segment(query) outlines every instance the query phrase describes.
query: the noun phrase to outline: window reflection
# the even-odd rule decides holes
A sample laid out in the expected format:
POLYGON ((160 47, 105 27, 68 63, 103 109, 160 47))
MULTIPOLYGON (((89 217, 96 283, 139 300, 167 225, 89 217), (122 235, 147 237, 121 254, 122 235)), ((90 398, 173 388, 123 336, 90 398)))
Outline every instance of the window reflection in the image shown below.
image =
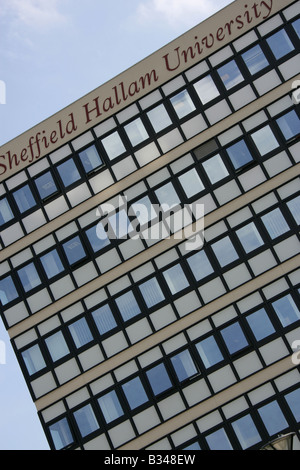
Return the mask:
POLYGON ((210 75, 208 75, 196 83, 194 85, 196 91, 202 103, 202 104, 206 104, 216 98, 220 95, 219 91, 210 75))
POLYGON ((57 166, 57 169, 64 185, 66 187, 70 186, 81 178, 77 168, 74 161, 70 159, 65 162, 57 166))
POLYGON ((242 82, 244 78, 237 65, 235 60, 233 60, 218 69, 218 72, 227 90, 229 90, 234 87, 238 84, 242 82))
POLYGON ((229 173, 220 155, 218 154, 204 162, 203 166, 212 184, 216 183, 229 175, 229 173))
POLYGON ((276 59, 278 60, 288 54, 295 49, 288 35, 284 29, 282 29, 267 39, 267 41, 276 59))
POLYGON ((279 144, 271 129, 269 125, 257 131, 252 134, 252 137, 257 148, 261 155, 262 157, 276 148, 279 147, 279 144))
POLYGON ((252 222, 251 223, 240 229, 236 231, 236 233, 246 253, 248 253, 256 249, 265 243, 263 241, 257 229, 255 224, 252 222))
POLYGON ((86 173, 88 173, 102 166, 102 161, 96 148, 95 145, 92 146, 79 153, 79 156, 82 164, 86 173))
POLYGON ((226 150, 235 169, 238 169, 253 160, 253 158, 244 140, 242 140, 227 148, 226 150))
POLYGON ((269 65, 269 63, 264 54, 259 44, 248 51, 241 55, 245 63, 251 74, 252 75, 256 74, 257 73, 261 70, 265 68, 269 65))
POLYGON ((145 140, 148 139, 149 136, 141 119, 139 118, 124 127, 125 130, 129 138, 132 145, 132 146, 136 146, 145 140))
POLYGON ((120 137, 118 132, 117 131, 102 140, 102 143, 108 156, 110 160, 112 160, 124 153, 126 149, 120 137))
POLYGON ((10 206, 6 198, 5 198, 0 201, 0 225, 2 225, 8 222, 13 219, 14 216, 10 206))
POLYGON ((8 276, 0 281, 0 299, 2 303, 3 306, 12 301, 18 297, 18 293, 17 291, 14 283, 11 276, 8 276))
POLYGON ((196 108, 187 90, 185 90, 170 99, 171 102, 175 110, 177 115, 180 119, 184 117, 194 111, 196 108))
POLYGON ((34 180, 39 193, 41 199, 45 199, 49 197, 58 191, 57 187, 55 183, 52 175, 50 171, 34 180))
POLYGON ((157 133, 164 129, 172 124, 172 121, 167 112, 165 106, 162 104, 152 110, 147 113, 147 114, 154 129, 156 133, 157 133))
POLYGON ((18 271, 18 275, 20 279, 25 292, 27 292, 33 289, 41 284, 41 281, 34 264, 30 262, 30 264, 19 270, 18 271))
POLYGON ((32 193, 31 190, 28 185, 26 185, 13 193, 13 195, 19 209, 20 213, 23 213, 30 209, 36 205, 36 202, 32 193))

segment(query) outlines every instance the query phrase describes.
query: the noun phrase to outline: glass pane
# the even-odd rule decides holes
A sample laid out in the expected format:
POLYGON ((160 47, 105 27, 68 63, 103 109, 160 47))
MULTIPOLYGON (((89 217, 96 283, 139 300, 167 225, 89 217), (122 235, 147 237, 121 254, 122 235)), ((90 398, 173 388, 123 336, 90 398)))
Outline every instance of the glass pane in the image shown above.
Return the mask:
POLYGON ((5 198, 0 201, 0 225, 2 225, 10 221, 14 216, 9 204, 6 198, 5 198))
MULTIPOLYGON (((133 212, 137 217, 138 221, 141 226, 147 223, 151 220, 155 218, 157 215, 153 205, 149 197, 145 196, 132 205, 131 208, 133 212)), ((131 216, 131 211, 130 214, 131 216)))
POLYGON ((212 273, 214 272, 214 271, 205 252, 202 250, 194 255, 187 259, 187 261, 191 269, 196 280, 198 281, 206 277, 212 273))
POLYGON ((159 285, 157 280, 154 278, 140 285, 139 288, 142 294, 148 308, 150 308, 165 299, 162 291, 159 285))
POLYGON ((36 202, 28 185, 27 185, 13 193, 14 198, 18 206, 20 213, 23 213, 36 205, 36 202))
POLYGON ((253 222, 236 231, 236 233, 246 253, 248 253, 256 249, 264 244, 263 240, 260 235, 257 229, 255 224, 253 222))
POLYGON ((265 68, 269 65, 269 63, 266 58, 260 46, 258 45, 241 55, 244 61, 252 76, 253 75, 265 68))
POLYGON ((104 334, 117 326, 117 324, 109 306, 110 305, 103 305, 105 306, 101 307, 93 312, 92 315, 100 334, 104 334))
POLYGON ((126 321, 132 318, 141 313, 139 306, 135 298, 134 294, 130 291, 116 299, 116 303, 123 319, 125 321, 126 321))
POLYGON ((124 414, 123 410, 120 404, 119 400, 115 391, 112 391, 99 398, 98 401, 100 407, 106 422, 109 423, 117 419, 124 414))
POLYGON ((58 254, 56 249, 41 257, 40 259, 48 279, 50 279, 62 272, 64 269, 64 267, 58 254))
POLYGON ((103 223, 98 223, 97 225, 92 227, 85 232, 88 238, 90 244, 92 248, 95 253, 99 251, 105 247, 110 244, 107 234, 102 224, 103 223))
POLYGON ((292 25, 297 34, 300 40, 300 19, 299 19, 295 21, 292 25))
POLYGON ((57 169, 59 173, 63 183, 65 187, 67 187, 71 185, 77 181, 81 178, 77 168, 74 161, 70 159, 65 162, 57 166, 57 169))
POLYGON ((285 400, 287 401, 288 405, 290 408, 296 421, 299 422, 300 420, 300 389, 298 389, 294 391, 285 395, 285 400))
POLYGON ((122 154, 126 151, 126 149, 118 133, 119 132, 114 132, 114 133, 110 135, 102 140, 102 143, 107 153, 108 157, 112 160, 122 154))
POLYGON ((36 179, 35 182, 37 188, 41 199, 45 199, 49 197, 58 191, 57 187, 55 183, 52 175, 50 171, 48 171, 48 172, 41 176, 36 179))
POLYGON ((209 178, 211 183, 213 184, 221 180, 229 175, 229 173, 220 155, 219 154, 209 159, 209 160, 203 163, 203 166, 209 178))
POLYGON ((289 294, 272 303, 272 305, 283 327, 286 327, 300 319, 300 313, 298 308, 291 295, 289 294))
POLYGON ((32 263, 17 271, 18 275, 25 291, 26 292, 27 292, 33 289, 41 284, 41 281, 34 264, 32 263))
POLYGON ((246 449, 256 444, 261 441, 261 437, 250 415, 247 415, 237 420, 232 423, 233 428, 241 445, 242 449, 246 449))
POLYGON ((257 341, 259 341, 264 338, 272 334, 276 331, 271 322, 264 308, 263 308, 255 312, 247 317, 247 321, 257 341))
POLYGON ((230 147, 226 149, 226 150, 235 169, 238 169, 253 160, 253 158, 245 142, 243 140, 239 142, 238 142, 230 147))
POLYGON ((290 39, 285 30, 282 29, 267 39, 267 41, 276 59, 278 60, 289 53, 294 50, 294 47, 290 39))
POLYGON ((132 410, 138 407, 144 403, 148 401, 148 397, 145 391, 140 379, 136 377, 123 385, 122 388, 124 392, 127 399, 129 405, 132 410))
POLYGON ((198 373, 198 371, 191 356, 189 351, 185 350, 171 358, 171 361, 174 368, 179 381, 183 381, 192 376, 198 373))
POLYGON ((273 133, 270 127, 271 126, 267 126, 252 134, 252 137, 257 148, 261 155, 262 156, 263 156, 270 152, 279 146, 278 142, 273 133))
POLYGON ((174 188, 172 183, 168 183, 155 191, 156 194, 163 211, 167 211, 176 206, 180 204, 180 200, 174 188))
POLYGON ((154 395, 157 395, 172 387, 172 383, 171 382, 168 374, 164 365, 162 364, 157 365, 159 366, 154 367, 148 371, 146 373, 152 389, 154 395))
POLYGON ((22 356, 27 369, 29 375, 33 375, 34 374, 45 367, 46 367, 46 364, 40 349, 39 345, 35 345, 25 351, 22 352, 22 356))
POLYGON ((63 247, 69 263, 71 265, 75 263, 86 256, 86 254, 81 242, 79 236, 77 236, 67 242, 63 244, 63 247))
POLYGON ((216 341, 212 335, 196 344, 196 347, 203 363, 206 368, 208 368, 222 361, 224 358, 220 350, 216 341))
POLYGON ((196 83, 194 85, 196 91, 200 98, 202 103, 205 104, 214 99, 220 95, 219 91, 210 75, 208 75, 196 83))
POLYGON ((300 134, 300 121, 298 116, 295 110, 292 111, 277 119, 277 123, 279 126, 286 140, 287 140, 291 139, 300 134))
POLYGON ((50 354, 53 361, 56 361, 69 354, 69 349, 66 342, 62 332, 60 331, 56 333, 45 339, 46 344, 50 354))
POLYGON ((133 146, 135 146, 139 144, 148 138, 149 136, 143 124, 142 120, 139 118, 124 127, 132 145, 133 146))
POLYGON ((133 228, 128 217, 127 212, 123 209, 108 218, 109 223, 108 232, 108 237, 111 239, 125 239, 127 238, 129 233, 133 230, 133 228))
POLYGON ((243 81, 245 79, 244 78, 237 65, 234 59, 228 63, 218 69, 218 72, 227 90, 231 89, 232 88, 243 81))
POLYGON ((74 341, 76 347, 79 348, 92 341, 93 337, 90 330, 88 325, 86 319, 83 318, 79 320, 70 325, 69 326, 69 330, 71 334, 74 341))
POLYGON ((287 203, 287 205, 297 224, 299 225, 300 223, 300 196, 297 197, 287 203))
POLYGON ((90 147, 79 153, 79 156, 83 166, 86 173, 88 173, 94 170, 99 167, 103 164, 98 152, 95 146, 94 145, 90 147))
POLYGON ((204 190, 204 186, 196 170, 194 169, 193 169, 185 173, 178 178, 188 198, 189 198, 200 192, 204 190))
POLYGON ((286 428, 288 424, 277 402, 278 401, 274 401, 264 406, 258 410, 259 413, 270 436, 276 434, 286 428))
POLYGON ((201 448, 198 442, 196 442, 188 446, 183 448, 183 450, 201 450, 201 448))
POLYGON ((239 257, 229 237, 226 237, 211 245, 214 252, 221 267, 223 267, 231 263, 237 259, 239 258, 239 257))
POLYGON ((49 428, 50 433, 56 450, 59 450, 69 445, 73 442, 73 438, 66 418, 64 418, 56 423, 52 424, 49 428))
POLYGON ((207 436, 206 437, 207 442, 211 450, 232 450, 232 447, 227 435, 224 429, 223 428, 219 430, 218 430, 207 436))
POLYGON ((183 271, 182 267, 179 264, 163 272, 164 277, 172 294, 175 294, 189 286, 189 283, 183 271))
POLYGON ((0 281, 0 299, 2 303, 3 306, 12 301, 18 297, 18 293, 16 289, 13 281, 10 275, 0 281))
POLYGON ((180 119, 184 117, 194 111, 196 108, 187 90, 185 90, 170 99, 171 102, 175 110, 177 115, 180 119))
POLYGON ((84 437, 100 428, 99 427, 99 425, 91 405, 87 405, 82 408, 74 412, 74 416, 81 434, 83 438, 84 437))
POLYGON ((285 233, 290 230, 289 226, 286 221, 279 208, 278 208, 274 210, 261 217, 262 220, 271 238, 273 239, 285 233))
POLYGON ((169 116, 163 104, 161 104, 161 105, 148 112, 147 114, 154 129, 156 133, 157 133, 164 129, 172 124, 172 121, 169 116))
POLYGON ((230 354, 233 354, 247 346, 248 346, 248 342, 244 334, 240 325, 237 322, 221 330, 221 333, 230 354))

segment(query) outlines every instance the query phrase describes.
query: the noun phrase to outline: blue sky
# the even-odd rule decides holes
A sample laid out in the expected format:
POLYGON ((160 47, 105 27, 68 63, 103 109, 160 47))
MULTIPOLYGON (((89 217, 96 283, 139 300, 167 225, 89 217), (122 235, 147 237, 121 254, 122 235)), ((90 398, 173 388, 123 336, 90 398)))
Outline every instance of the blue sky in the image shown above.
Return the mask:
MULTIPOLYGON (((0 79, 6 86, 5 104, 0 104, 0 146, 83 96, 160 48, 230 3, 232 0, 113 0, 107 2, 102 0, 0 0, 0 79)), ((6 331, 0 320, 0 340, 6 343, 6 365, 0 365, 0 450, 33 449, 49 449, 26 385, 11 349, 6 331)))

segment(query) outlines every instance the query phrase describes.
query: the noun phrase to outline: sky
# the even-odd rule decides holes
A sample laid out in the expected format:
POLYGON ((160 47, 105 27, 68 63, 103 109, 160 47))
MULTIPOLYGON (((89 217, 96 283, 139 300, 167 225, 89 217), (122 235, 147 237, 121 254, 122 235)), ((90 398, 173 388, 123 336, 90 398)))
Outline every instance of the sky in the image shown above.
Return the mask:
MULTIPOLYGON (((36 0, 0 0, 0 146, 54 114, 156 51, 232 2, 231 0, 36 0)), ((7 333, 0 319, 0 347, 5 345, 5 361, 0 357, 0 450, 45 450, 49 449, 33 403, 11 347, 7 333)))

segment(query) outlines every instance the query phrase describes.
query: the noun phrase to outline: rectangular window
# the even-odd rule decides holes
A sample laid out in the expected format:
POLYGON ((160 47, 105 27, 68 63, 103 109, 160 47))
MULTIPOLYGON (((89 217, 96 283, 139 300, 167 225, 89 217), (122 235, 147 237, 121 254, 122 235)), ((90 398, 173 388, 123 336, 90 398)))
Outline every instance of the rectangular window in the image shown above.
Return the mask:
POLYGON ((213 336, 211 336, 201 341, 195 345, 203 363, 206 368, 212 367, 214 365, 222 361, 224 358, 220 350, 216 341, 213 336))
POLYGON ((251 314, 247 317, 247 321, 254 335, 256 340, 259 341, 272 334, 276 331, 273 326, 264 308, 263 308, 251 314))
POLYGON ((42 264, 48 279, 50 279, 54 277, 64 271, 64 267, 56 249, 55 249, 45 255, 41 256, 40 260, 42 264))
POLYGON ((53 177, 50 171, 48 171, 48 172, 39 177, 35 179, 35 184, 42 200, 46 199, 57 192, 58 190, 53 178, 53 177))
POLYGON ((243 54, 242 53, 242 57, 251 75, 253 75, 257 73, 268 66, 270 64, 269 63, 264 54, 260 46, 258 45, 249 50, 243 54))
POLYGON ((256 132, 255 132, 251 135, 254 142, 261 156, 263 156, 275 149, 279 147, 279 144, 271 129, 269 125, 268 125, 256 132))
POLYGON ((107 234, 102 224, 103 223, 98 223, 98 224, 85 231, 87 237, 92 249, 95 253, 99 251, 104 248, 110 244, 107 234))
POLYGON ((294 391, 290 393, 289 393, 284 397, 289 407, 292 412, 294 417, 297 422, 300 422, 300 389, 298 389, 294 391))
POLYGON ((63 418, 63 419, 53 424, 49 427, 49 429, 53 442, 55 449, 58 450, 65 448, 73 442, 73 439, 68 422, 66 418, 63 418))
POLYGON ((81 177, 75 163, 73 160, 74 159, 70 159, 65 162, 57 166, 58 171, 62 181, 65 187, 67 187, 71 185, 81 179, 81 177))
POLYGON ((272 303, 272 305, 283 327, 286 327, 293 323, 298 321, 300 318, 300 313, 298 308, 291 295, 289 294, 272 303))
POLYGON ((14 300, 19 296, 14 283, 11 276, 8 276, 0 281, 0 299, 2 303, 3 306, 14 300))
POLYGON ((188 258, 187 261, 189 265, 196 280, 198 281, 208 276, 214 272, 214 269, 213 269, 209 260, 206 254, 202 249, 201 251, 200 251, 194 255, 188 258))
POLYGON ((261 219, 265 226, 271 238, 274 239, 280 236, 290 230, 290 228, 282 214, 281 210, 278 208, 274 210, 261 217, 261 219))
POLYGON ((238 84, 245 80, 237 65, 234 59, 228 63, 218 69, 218 71, 219 75, 223 82, 227 90, 229 90, 234 87, 238 84))
POLYGON ((300 196, 298 196, 287 203, 287 205, 293 217, 298 225, 300 224, 300 196))
POLYGON ((99 429, 99 425, 91 405, 89 404, 78 410, 73 413, 74 416, 78 427, 82 437, 84 437, 99 429))
POLYGON ((270 436, 278 433, 289 426, 279 405, 276 400, 270 403, 258 409, 259 414, 270 436))
POLYGON ((140 285, 139 288, 142 294, 148 308, 150 308, 162 301, 164 300, 164 296, 162 291, 157 280, 158 279, 153 278, 140 285))
POLYGON ((228 350, 230 354, 233 354, 238 351, 248 346, 248 342, 243 332, 241 327, 238 322, 236 322, 220 331, 222 332, 221 333, 226 345, 228 350))
POLYGON ((67 242, 63 244, 63 248, 68 260, 69 264, 72 265, 74 264, 80 260, 86 257, 86 254, 79 236, 73 238, 67 242))
POLYGON ((157 133, 168 127, 172 125, 172 121, 164 105, 162 104, 147 113, 149 119, 152 125, 155 132, 157 133))
POLYGON ((255 425, 251 416, 247 415, 233 422, 232 426, 239 441, 243 450, 255 445, 256 444, 261 441, 261 437, 255 425))
MULTIPOLYGON (((154 219, 157 215, 153 205, 149 197, 145 196, 136 202, 132 204, 131 208, 134 213, 137 217, 138 222, 142 227, 145 223, 146 225, 150 220, 154 219)), ((130 214, 131 216, 131 211, 130 214)))
POLYGON ((166 212, 170 210, 170 209, 179 205, 180 205, 180 199, 172 183, 171 182, 167 184, 156 190, 155 193, 161 205, 162 210, 166 212))
POLYGON ((170 358, 173 366, 179 381, 181 382, 197 374, 199 372, 198 371, 193 360, 189 351, 185 350, 170 358))
POLYGON ((151 386, 154 395, 158 395, 171 388, 172 384, 168 374, 164 365, 165 364, 159 364, 146 372, 147 377, 151 386))
POLYGON ((299 135, 300 135, 300 121, 298 115, 295 110, 293 110, 276 120, 277 123, 282 133, 287 141, 299 135))
POLYGON ((228 437, 224 429, 222 428, 206 436, 206 440, 211 451, 212 450, 232 450, 232 446, 228 437))
POLYGON ((149 136, 147 132, 141 119, 139 118, 124 127, 125 130, 127 134, 132 145, 132 146, 136 146, 145 140, 149 138, 149 136))
POLYGON ((216 183, 221 180, 225 178, 229 175, 229 173, 220 155, 218 154, 213 157, 202 163, 204 169, 206 172, 209 179, 212 184, 216 183))
POLYGON ((138 304, 133 293, 130 291, 126 293, 117 298, 116 299, 116 303, 123 319, 125 321, 126 321, 140 314, 141 312, 138 304))
POLYGON ((299 19, 295 21, 292 25, 300 40, 300 19, 299 19))
POLYGON ((27 370, 30 376, 36 373, 45 367, 46 367, 46 364, 43 356, 40 349, 39 345, 35 345, 22 352, 22 356, 27 369, 27 370))
POLYGON ((187 197, 190 198, 196 194, 204 190, 205 188, 195 168, 185 173, 178 178, 181 185, 182 186, 187 197))
POLYGON ((26 292, 28 292, 41 284, 41 281, 34 264, 30 262, 30 264, 19 270, 18 271, 18 275, 25 291, 26 292))
POLYGON ((138 407, 144 403, 148 401, 148 397, 145 391, 141 381, 139 377, 136 377, 123 385, 122 388, 123 390, 131 410, 132 410, 138 407))
POLYGON ((103 163, 95 146, 95 145, 92 146, 79 153, 79 157, 83 166, 84 170, 87 174, 95 170, 103 165, 103 163))
POLYGON ((196 83, 195 82, 194 87, 202 103, 202 104, 206 104, 216 98, 220 95, 219 91, 210 75, 208 75, 196 83))
POLYGON ((87 319, 83 318, 69 325, 69 330, 71 334, 76 347, 77 348, 79 348, 92 341, 93 337, 90 330, 86 320, 87 319))
POLYGON ((236 233, 246 253, 248 253, 258 248, 264 244, 264 242, 258 231, 254 222, 251 222, 251 223, 247 225, 236 231, 236 233))
POLYGON ((104 334, 113 329, 117 326, 117 324, 110 308, 109 305, 104 305, 98 309, 93 312, 92 313, 93 318, 100 334, 104 334))
POLYGON ((98 399, 98 402, 106 422, 107 423, 109 423, 117 419, 122 416, 123 416, 124 413, 116 393, 115 391, 111 391, 98 399))
POLYGON ((14 215, 9 204, 9 203, 6 198, 5 198, 0 201, 0 225, 2 225, 8 222, 14 218, 14 215))
POLYGON ((295 49, 288 35, 284 29, 282 29, 267 39, 268 44, 272 51, 272 52, 277 60, 278 60, 288 54, 295 49))
POLYGON ((13 195, 19 209, 20 213, 23 213, 30 209, 36 205, 36 202, 32 193, 31 190, 28 185, 26 185, 13 193, 13 195))
POLYGON ((248 163, 253 160, 253 158, 244 140, 242 140, 231 146, 226 149, 227 153, 228 154, 233 165, 236 170, 242 167, 248 163))
POLYGON ((170 290, 173 295, 179 292, 189 286, 189 283, 180 264, 178 264, 163 272, 164 277, 167 283, 170 290))
POLYGON ((179 119, 180 119, 193 112, 196 108, 187 90, 185 90, 170 99, 171 102, 179 119))
POLYGON ((126 149, 117 131, 116 131, 110 135, 102 140, 102 143, 107 154, 110 160, 112 160, 116 158, 122 154, 126 151, 126 149))
POLYGON ((214 252, 221 267, 223 267, 231 263, 239 258, 239 257, 229 237, 228 236, 211 245, 214 252))
POLYGON ((129 236, 127 235, 134 229, 130 221, 126 210, 122 209, 111 216, 108 219, 109 224, 108 229, 108 238, 113 239, 125 239, 129 236))
POLYGON ((60 331, 57 332, 45 339, 46 344, 50 354, 53 361, 56 361, 69 354, 70 352, 64 337, 63 333, 60 331))

